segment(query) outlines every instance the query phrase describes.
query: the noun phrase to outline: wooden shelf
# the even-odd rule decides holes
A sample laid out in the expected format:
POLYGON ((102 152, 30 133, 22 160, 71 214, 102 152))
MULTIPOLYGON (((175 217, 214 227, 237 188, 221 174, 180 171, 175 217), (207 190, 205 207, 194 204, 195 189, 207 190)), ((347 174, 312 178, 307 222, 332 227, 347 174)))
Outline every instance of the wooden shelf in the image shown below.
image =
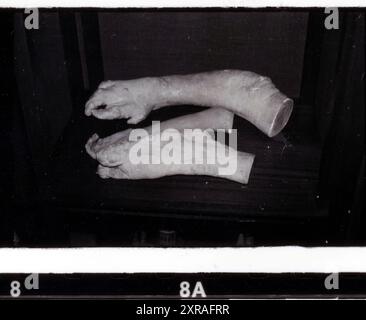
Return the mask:
MULTIPOLYGON (((239 219, 272 218, 310 218, 325 215, 316 208, 316 191, 321 152, 316 140, 297 122, 305 118, 299 115, 309 106, 296 106, 294 114, 286 130, 271 140, 246 121, 236 117, 233 126, 238 129, 238 150, 255 153, 256 157, 248 186, 223 179, 203 176, 174 176, 151 180, 104 180, 95 175, 97 162, 89 157, 84 150, 85 141, 95 132, 103 136, 126 129, 126 121, 102 121, 79 115, 73 117, 51 156, 46 183, 42 192, 45 203, 53 206, 117 212, 128 214, 165 215, 169 214, 181 216, 197 216, 207 218, 239 219)), ((147 126, 154 120, 162 120, 187 113, 199 111, 197 108, 186 106, 163 109, 155 112, 138 127, 147 126)))

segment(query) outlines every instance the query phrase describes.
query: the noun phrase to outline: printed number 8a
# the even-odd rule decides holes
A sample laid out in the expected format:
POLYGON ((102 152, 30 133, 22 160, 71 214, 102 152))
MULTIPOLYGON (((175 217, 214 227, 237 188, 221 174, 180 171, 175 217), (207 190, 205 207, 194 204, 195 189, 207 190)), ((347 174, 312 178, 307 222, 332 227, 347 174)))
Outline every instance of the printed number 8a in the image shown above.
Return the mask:
POLYGON ((202 284, 200 281, 196 282, 192 294, 191 294, 189 282, 185 281, 184 281, 180 283, 180 297, 185 298, 190 298, 188 297, 194 298, 198 296, 203 297, 207 297, 202 284))

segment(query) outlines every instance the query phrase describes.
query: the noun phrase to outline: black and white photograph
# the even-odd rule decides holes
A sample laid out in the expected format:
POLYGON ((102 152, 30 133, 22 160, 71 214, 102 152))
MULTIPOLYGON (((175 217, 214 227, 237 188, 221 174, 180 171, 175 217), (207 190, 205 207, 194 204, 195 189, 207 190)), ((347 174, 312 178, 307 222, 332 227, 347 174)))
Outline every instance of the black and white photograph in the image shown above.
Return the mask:
MULTIPOLYGON (((163 248, 167 249, 292 247, 313 248, 363 247, 366 243, 364 201, 365 161, 365 8, 292 8, 288 7, 250 8, 241 7, 211 8, 5 8, 0 8, 1 112, 1 159, 0 248, 36 248, 163 248)), ((195 287, 198 294, 206 288, 195 287)))

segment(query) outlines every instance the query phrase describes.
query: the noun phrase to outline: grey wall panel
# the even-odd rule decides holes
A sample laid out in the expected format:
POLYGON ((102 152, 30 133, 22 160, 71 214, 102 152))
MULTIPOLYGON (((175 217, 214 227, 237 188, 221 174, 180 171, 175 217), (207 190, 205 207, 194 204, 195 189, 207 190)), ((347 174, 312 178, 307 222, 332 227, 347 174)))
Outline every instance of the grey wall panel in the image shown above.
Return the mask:
POLYGON ((249 70, 262 74, 270 76, 278 87, 288 95, 298 97, 300 92, 308 14, 301 12, 196 12, 147 12, 99 13, 100 30, 105 78, 110 79, 125 79, 146 76, 154 76, 178 73, 187 73, 226 68, 235 68, 249 70))

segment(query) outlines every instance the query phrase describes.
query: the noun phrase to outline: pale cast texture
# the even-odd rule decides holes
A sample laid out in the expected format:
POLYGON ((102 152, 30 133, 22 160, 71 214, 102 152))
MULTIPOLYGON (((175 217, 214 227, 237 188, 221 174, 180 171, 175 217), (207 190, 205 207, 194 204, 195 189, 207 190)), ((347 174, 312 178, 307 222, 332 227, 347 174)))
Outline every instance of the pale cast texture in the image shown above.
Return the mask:
MULTIPOLYGON (((179 130, 181 142, 185 139, 181 131, 185 129, 231 129, 233 122, 233 113, 249 121, 268 136, 272 137, 280 132, 286 125, 293 109, 293 101, 287 97, 276 88, 270 79, 248 71, 234 70, 217 71, 186 75, 176 75, 153 78, 144 78, 122 81, 106 81, 100 84, 99 88, 87 102, 85 108, 85 115, 103 119, 127 119, 128 124, 135 124, 145 119, 151 111, 170 105, 194 105, 211 107, 210 109, 197 113, 169 120, 161 124, 161 131, 168 129, 175 129, 179 130)), ((133 145, 128 139, 132 129, 101 139, 95 133, 86 144, 86 150, 92 157, 100 162, 98 173, 102 178, 133 179, 148 179, 177 174, 191 174, 218 176, 218 166, 213 165, 145 164, 138 165, 130 163, 128 154, 133 145)), ((232 153, 237 158, 238 164, 237 171, 232 175, 224 178, 247 184, 254 159, 254 155, 236 151, 232 153)), ((210 136, 204 147, 206 153, 210 153, 215 144, 214 139, 210 136)), ((146 142, 152 139, 151 127, 146 128, 150 135, 146 142)), ((215 143, 220 148, 229 148, 219 143, 215 143)))
POLYGON ((122 81, 107 81, 102 83, 86 104, 84 113, 88 116, 92 115, 100 119, 127 119, 128 123, 135 124, 145 119, 152 110, 171 105, 178 105, 187 104, 220 108, 226 109, 249 121, 270 137, 279 133, 286 125, 293 109, 293 101, 287 97, 276 88, 270 79, 248 71, 234 70, 223 70, 189 75, 176 75, 153 78, 145 78, 122 81), (101 105, 106 108, 100 109, 101 105))
MULTIPOLYGON (((254 155, 238 151, 214 140, 212 136, 208 134, 205 135, 206 138, 201 145, 203 153, 192 153, 189 163, 185 162, 181 164, 167 164, 163 163, 153 164, 137 164, 131 163, 130 154, 131 149, 137 142, 128 140, 132 129, 128 129, 105 138, 101 140, 96 134, 91 137, 86 145, 86 149, 89 155, 99 162, 98 171, 99 176, 103 178, 128 179, 150 179, 173 175, 205 175, 225 178, 231 180, 241 183, 248 183, 249 176, 254 159, 254 155), (220 148, 230 155, 229 163, 233 164, 235 160, 236 169, 232 174, 226 175, 221 175, 219 169, 221 165, 214 160, 215 164, 208 164, 206 158, 210 155, 215 154, 216 148, 220 148), (204 157, 199 159, 196 157, 204 157)), ((232 126, 233 116, 230 112, 213 108, 198 113, 180 117, 160 123, 161 131, 175 129, 175 133, 179 134, 179 145, 173 147, 175 152, 181 152, 182 159, 187 155, 182 147, 184 144, 184 139, 188 139, 183 134, 183 129, 198 129, 202 130, 211 129, 230 129, 232 126)), ((150 127, 146 129, 149 135, 139 141, 140 145, 146 144, 150 144, 153 137, 150 127)), ((148 157, 152 156, 152 148, 141 148, 141 150, 148 150, 148 157)), ((160 145, 160 150, 153 150, 160 153, 166 143, 162 142, 160 145)), ((201 143, 199 138, 197 143, 201 143)))

